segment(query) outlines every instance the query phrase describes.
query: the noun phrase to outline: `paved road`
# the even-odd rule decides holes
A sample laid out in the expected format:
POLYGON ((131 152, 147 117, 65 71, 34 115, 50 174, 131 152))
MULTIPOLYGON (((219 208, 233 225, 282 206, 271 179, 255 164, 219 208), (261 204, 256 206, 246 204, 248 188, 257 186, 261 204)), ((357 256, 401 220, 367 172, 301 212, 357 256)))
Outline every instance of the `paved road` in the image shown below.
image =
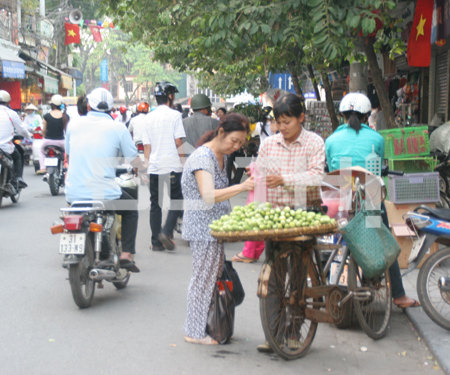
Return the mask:
MULTIPOLYGON (((18 204, 13 205, 8 199, 0 209, 0 261, 2 277, 0 339, 0 375, 121 374, 315 374, 323 373, 346 374, 442 374, 441 369, 434 369, 434 361, 423 340, 419 340, 407 316, 396 310, 393 316, 388 336, 380 341, 372 341, 357 326, 344 331, 321 323, 311 350, 304 359, 287 362, 274 355, 258 354, 254 348, 264 340, 259 317, 259 307, 256 295, 257 278, 262 263, 236 265, 247 293, 244 303, 237 309, 234 340, 230 345, 215 347, 196 346, 183 342, 183 327, 186 304, 186 296, 191 270, 191 255, 186 243, 178 239, 179 247, 175 252, 154 253, 148 250, 150 235, 147 211, 142 211, 137 241, 138 253, 137 260, 142 272, 132 276, 128 287, 120 292, 107 282, 103 290, 97 290, 93 305, 89 309, 81 310, 73 303, 66 271, 61 266, 61 256, 57 253, 59 236, 51 236, 49 228, 66 202, 63 195, 52 197, 47 184, 32 173, 32 167, 25 167, 25 178, 30 187, 24 191, 18 204), (368 352, 360 352, 361 345, 368 347, 368 352)), ((228 259, 239 250, 239 244, 226 247, 228 259)), ((237 201, 242 203, 246 197, 239 197, 237 201)))

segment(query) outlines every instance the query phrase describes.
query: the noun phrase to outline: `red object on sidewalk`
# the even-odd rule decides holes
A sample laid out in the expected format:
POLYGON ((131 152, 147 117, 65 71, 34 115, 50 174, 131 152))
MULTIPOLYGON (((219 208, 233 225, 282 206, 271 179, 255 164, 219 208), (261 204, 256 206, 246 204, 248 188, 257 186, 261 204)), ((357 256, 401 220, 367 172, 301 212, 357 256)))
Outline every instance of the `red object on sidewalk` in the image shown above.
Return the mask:
POLYGON ((80 34, 79 25, 69 23, 65 23, 65 45, 72 44, 72 43, 76 44, 80 44, 80 34))
POLYGON ((426 0, 418 0, 416 6, 414 20, 408 42, 407 51, 407 55, 408 65, 412 67, 429 67, 431 59, 431 35, 434 1, 426 0))
POLYGON ((1 82, 0 85, 0 89, 6 91, 10 94, 11 98, 10 104, 10 108, 16 110, 20 110, 21 108, 21 85, 20 81, 8 82, 9 81, 5 82, 1 82))

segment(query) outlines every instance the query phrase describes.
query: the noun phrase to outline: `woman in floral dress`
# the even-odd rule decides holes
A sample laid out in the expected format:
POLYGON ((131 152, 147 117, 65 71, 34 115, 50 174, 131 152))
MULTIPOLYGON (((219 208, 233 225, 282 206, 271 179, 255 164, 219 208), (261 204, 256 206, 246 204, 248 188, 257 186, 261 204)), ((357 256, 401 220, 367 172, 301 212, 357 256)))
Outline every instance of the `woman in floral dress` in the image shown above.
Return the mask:
POLYGON ((244 116, 231 112, 222 118, 216 131, 204 136, 207 142, 196 150, 188 159, 185 165, 182 177, 182 187, 185 204, 183 223, 183 238, 189 242, 193 256, 193 273, 189 287, 187 306, 187 316, 185 324, 185 341, 192 343, 210 345, 218 344, 206 332, 207 318, 215 284, 220 273, 224 255, 222 243, 218 243, 210 234, 209 224, 230 212, 230 206, 229 199, 243 192, 253 190, 253 177, 240 184, 229 187, 226 171, 227 156, 241 147, 249 130, 248 120, 244 116))

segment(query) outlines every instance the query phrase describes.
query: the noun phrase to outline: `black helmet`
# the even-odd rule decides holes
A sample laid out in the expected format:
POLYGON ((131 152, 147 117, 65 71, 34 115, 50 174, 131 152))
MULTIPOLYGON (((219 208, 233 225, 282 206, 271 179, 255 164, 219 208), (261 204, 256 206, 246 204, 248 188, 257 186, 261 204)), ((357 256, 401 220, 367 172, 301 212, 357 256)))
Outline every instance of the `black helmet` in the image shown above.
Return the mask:
POLYGON ((157 82, 155 87, 154 90, 154 95, 157 96, 167 96, 170 94, 177 93, 179 92, 176 86, 169 82, 163 81, 161 82, 157 82))

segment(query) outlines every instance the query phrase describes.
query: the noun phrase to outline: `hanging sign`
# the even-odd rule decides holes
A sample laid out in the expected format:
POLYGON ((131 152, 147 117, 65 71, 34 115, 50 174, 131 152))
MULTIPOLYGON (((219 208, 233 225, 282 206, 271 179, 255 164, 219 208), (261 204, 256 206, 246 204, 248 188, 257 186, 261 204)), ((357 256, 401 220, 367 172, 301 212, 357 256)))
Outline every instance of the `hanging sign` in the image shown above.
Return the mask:
POLYGON ((100 69, 101 67, 101 81, 103 82, 107 82, 108 80, 108 63, 107 59, 103 60, 101 63, 100 69))
POLYGON ((2 63, 2 74, 3 78, 8 78, 25 79, 25 72, 24 63, 8 61, 3 60, 2 63))

